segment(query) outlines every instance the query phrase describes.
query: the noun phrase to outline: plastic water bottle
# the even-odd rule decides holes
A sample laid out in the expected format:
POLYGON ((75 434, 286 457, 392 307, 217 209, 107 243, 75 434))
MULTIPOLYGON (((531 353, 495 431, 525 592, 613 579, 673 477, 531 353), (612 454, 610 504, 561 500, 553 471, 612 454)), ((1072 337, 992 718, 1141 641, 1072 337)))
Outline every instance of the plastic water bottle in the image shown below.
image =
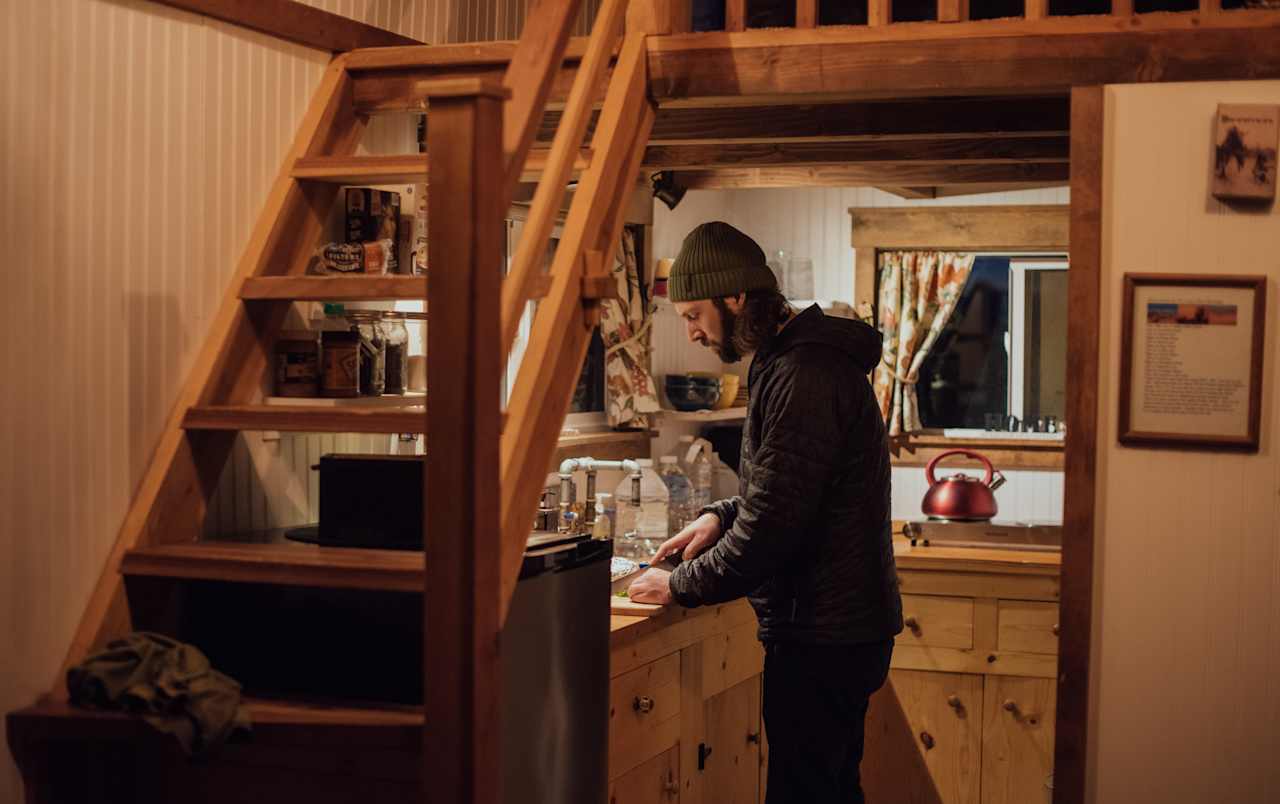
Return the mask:
POLYGON ((641 469, 640 500, 638 507, 633 500, 631 476, 627 476, 615 491, 617 511, 615 555, 643 562, 649 561, 666 538, 668 523, 668 509, 669 493, 665 485, 653 468, 653 462, 649 459, 638 460, 641 469))
POLYGON ((691 486, 689 480, 683 471, 679 468, 677 455, 667 455, 660 458, 660 476, 669 493, 668 522, 668 535, 676 535, 690 519, 690 508, 691 486))
POLYGON ((696 519, 700 511, 712 502, 713 468, 711 458, 712 447, 706 439, 695 439, 691 436, 682 436, 679 443, 681 468, 689 479, 691 489, 688 520, 696 519))

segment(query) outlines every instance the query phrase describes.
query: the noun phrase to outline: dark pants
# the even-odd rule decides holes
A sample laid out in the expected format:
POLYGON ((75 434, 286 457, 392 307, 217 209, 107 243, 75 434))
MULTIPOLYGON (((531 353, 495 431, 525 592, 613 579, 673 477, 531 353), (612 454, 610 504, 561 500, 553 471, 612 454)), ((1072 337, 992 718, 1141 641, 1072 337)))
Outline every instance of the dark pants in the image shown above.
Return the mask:
POLYGON ((777 643, 766 645, 763 710, 769 748, 766 804, 861 804, 864 800, 860 782, 859 764, 863 755, 865 718, 870 695, 882 686, 887 676, 894 641, 842 646, 820 646, 777 643))

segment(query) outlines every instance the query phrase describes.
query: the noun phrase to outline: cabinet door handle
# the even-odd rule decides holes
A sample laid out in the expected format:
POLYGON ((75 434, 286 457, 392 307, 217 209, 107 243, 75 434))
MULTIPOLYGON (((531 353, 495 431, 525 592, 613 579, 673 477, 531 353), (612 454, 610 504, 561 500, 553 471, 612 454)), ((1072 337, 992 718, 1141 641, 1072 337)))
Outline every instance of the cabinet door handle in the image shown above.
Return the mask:
POLYGON ((633 701, 633 710, 641 714, 645 714, 653 710, 656 704, 653 698, 646 696, 636 696, 633 701))
POLYGON ((935 741, 931 734, 926 731, 922 731, 920 734, 920 739, 926 750, 930 750, 934 748, 935 744, 935 741))
POLYGON ((904 626, 917 636, 919 636, 921 632, 921 628, 918 620, 914 615, 909 615, 903 619, 904 626))

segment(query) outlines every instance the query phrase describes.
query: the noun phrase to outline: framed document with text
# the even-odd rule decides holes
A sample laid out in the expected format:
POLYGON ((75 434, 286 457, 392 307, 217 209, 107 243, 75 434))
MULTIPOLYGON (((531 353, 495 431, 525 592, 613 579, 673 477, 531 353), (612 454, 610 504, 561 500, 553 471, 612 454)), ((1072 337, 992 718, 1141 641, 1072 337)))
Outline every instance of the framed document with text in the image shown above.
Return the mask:
POLYGON ((1266 276, 1125 274, 1120 387, 1119 440, 1126 445, 1258 451, 1260 437, 1266 285, 1266 276))

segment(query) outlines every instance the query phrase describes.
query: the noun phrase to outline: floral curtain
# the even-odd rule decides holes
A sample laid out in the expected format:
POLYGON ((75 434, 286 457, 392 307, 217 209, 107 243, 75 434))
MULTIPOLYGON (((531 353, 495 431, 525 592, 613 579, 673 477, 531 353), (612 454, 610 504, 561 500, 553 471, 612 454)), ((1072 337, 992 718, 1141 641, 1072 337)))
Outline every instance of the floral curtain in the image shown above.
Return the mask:
POLYGON ((613 272, 617 283, 618 299, 605 301, 601 306, 601 334, 605 347, 606 396, 609 425, 616 428, 648 429, 653 423, 650 415, 659 411, 660 407, 650 369, 650 332, 655 308, 644 300, 652 298, 651 286, 642 294, 641 284, 644 280, 640 275, 636 254, 634 233, 625 227, 615 257, 613 272))
POLYGON ((953 312, 973 265, 974 255, 945 252, 923 251, 907 252, 897 251, 880 253, 879 325, 882 331, 882 360, 875 370, 874 390, 891 437, 922 430, 915 387, 921 366, 953 312))

